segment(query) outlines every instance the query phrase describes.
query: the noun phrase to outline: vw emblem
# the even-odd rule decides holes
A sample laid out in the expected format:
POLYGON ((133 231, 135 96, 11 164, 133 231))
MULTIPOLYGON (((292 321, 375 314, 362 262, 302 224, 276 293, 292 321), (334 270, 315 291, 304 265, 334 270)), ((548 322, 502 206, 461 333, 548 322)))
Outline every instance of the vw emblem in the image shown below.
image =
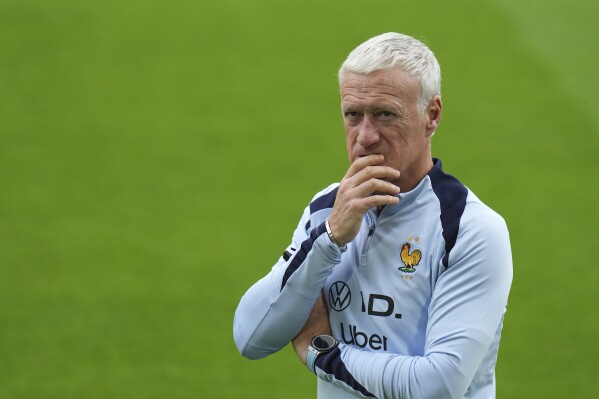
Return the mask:
POLYGON ((351 301, 351 292, 347 284, 342 281, 337 281, 330 286, 329 293, 329 306, 336 311, 342 311, 348 307, 351 301))

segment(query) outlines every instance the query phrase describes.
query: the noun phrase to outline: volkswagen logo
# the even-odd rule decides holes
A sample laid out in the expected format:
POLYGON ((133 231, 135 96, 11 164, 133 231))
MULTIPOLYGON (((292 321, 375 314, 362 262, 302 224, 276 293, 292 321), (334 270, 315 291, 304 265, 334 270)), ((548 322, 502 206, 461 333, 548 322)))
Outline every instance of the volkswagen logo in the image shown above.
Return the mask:
POLYGON ((351 301, 351 292, 347 284, 342 281, 337 281, 330 286, 329 293, 329 304, 331 308, 338 312, 342 311, 348 307, 351 301))

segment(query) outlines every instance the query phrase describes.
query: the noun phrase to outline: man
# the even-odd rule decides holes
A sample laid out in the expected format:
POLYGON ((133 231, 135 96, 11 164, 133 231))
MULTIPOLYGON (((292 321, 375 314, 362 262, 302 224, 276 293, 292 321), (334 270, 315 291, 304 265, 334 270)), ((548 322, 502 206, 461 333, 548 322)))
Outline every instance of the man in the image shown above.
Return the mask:
POLYGON ((393 32, 374 37, 356 48, 347 58, 339 72, 342 109, 350 167, 340 183, 332 185, 317 194, 305 210, 288 248, 269 274, 252 286, 241 300, 234 320, 234 337, 241 354, 254 360, 279 350, 291 341, 300 359, 318 376, 318 398, 376 397, 381 398, 495 398, 494 369, 512 275, 511 251, 505 222, 456 179, 442 170, 441 161, 431 158, 430 141, 441 119, 440 68, 432 52, 416 39, 393 32))

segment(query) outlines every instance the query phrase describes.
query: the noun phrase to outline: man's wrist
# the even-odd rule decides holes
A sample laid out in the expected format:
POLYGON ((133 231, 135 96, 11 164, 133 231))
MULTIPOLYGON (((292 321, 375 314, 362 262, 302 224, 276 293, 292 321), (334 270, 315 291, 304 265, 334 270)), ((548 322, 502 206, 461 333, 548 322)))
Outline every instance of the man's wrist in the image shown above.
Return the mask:
POLYGON ((327 233, 327 234, 331 242, 337 246, 341 252, 344 252, 347 248, 347 244, 341 245, 337 240, 334 235, 330 226, 328 219, 325 221, 325 225, 327 233))
POLYGON ((315 364, 318 357, 322 355, 326 354, 330 352, 337 347, 338 347, 339 343, 333 336, 324 334, 325 335, 318 335, 313 338, 307 352, 306 359, 306 366, 312 373, 316 374, 315 368, 315 364))

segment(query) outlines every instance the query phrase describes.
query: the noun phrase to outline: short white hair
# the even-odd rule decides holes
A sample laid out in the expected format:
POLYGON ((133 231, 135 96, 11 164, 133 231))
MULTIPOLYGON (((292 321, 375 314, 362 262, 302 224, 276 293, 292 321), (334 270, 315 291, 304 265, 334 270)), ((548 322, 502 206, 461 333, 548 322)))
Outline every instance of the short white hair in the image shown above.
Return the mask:
POLYGON ((423 114, 434 95, 441 95, 441 75, 439 63, 431 50, 422 42, 410 36, 394 32, 390 32, 371 38, 354 49, 343 63, 339 71, 339 82, 345 73, 349 72, 367 74, 380 70, 386 70, 398 67, 411 76, 419 80, 420 92, 418 102, 418 109, 423 114))

